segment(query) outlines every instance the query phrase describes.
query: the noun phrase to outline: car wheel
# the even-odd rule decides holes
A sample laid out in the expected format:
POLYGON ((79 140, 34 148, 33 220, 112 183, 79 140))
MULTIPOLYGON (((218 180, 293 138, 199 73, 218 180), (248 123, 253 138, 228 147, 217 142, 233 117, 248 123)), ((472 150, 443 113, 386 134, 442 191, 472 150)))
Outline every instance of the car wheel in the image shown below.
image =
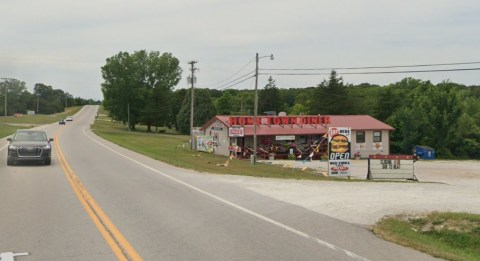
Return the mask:
POLYGON ((45 165, 50 165, 51 163, 51 159, 46 159, 44 162, 45 165))

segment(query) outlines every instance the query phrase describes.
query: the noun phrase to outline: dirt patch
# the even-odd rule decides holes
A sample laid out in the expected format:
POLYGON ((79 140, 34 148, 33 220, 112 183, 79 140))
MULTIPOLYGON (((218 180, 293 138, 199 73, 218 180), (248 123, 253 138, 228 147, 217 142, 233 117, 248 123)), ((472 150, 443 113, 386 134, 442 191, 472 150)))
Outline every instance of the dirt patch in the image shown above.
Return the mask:
MULTIPOLYGON (((418 161, 415 165, 415 173, 420 182, 335 182, 296 180, 266 179, 262 178, 231 176, 220 176, 225 182, 234 183, 240 186, 273 198, 293 204, 352 223, 358 224, 369 227, 386 215, 395 215, 405 213, 423 213, 435 211, 444 211, 463 212, 480 214, 480 161, 435 161, 418 161)), ((365 180, 369 161, 365 160, 352 160, 352 177, 365 180)), ((296 162, 299 166, 323 169, 327 168, 327 163, 318 161, 310 163, 296 162)))

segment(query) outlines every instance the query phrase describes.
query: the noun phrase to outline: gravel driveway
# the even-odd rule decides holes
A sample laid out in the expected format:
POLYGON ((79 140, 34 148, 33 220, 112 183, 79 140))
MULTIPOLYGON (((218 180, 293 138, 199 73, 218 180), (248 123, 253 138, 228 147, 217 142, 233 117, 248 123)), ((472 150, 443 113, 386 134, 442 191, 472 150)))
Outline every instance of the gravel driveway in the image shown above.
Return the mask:
MULTIPOLYGON (((480 161, 446 161, 434 160, 432 161, 416 161, 415 166, 415 174, 420 182, 344 182, 293 180, 270 179, 228 175, 219 177, 225 181, 282 201, 301 206, 314 211, 352 223, 369 227, 386 215, 405 213, 420 213, 434 211, 450 211, 475 213, 480 214, 480 161)), ((360 179, 366 179, 368 160, 352 160, 352 177, 360 179)), ((327 163, 318 161, 304 163, 300 161, 295 163, 296 167, 307 167, 327 170, 327 163)), ((275 164, 285 164, 278 160, 275 164)))

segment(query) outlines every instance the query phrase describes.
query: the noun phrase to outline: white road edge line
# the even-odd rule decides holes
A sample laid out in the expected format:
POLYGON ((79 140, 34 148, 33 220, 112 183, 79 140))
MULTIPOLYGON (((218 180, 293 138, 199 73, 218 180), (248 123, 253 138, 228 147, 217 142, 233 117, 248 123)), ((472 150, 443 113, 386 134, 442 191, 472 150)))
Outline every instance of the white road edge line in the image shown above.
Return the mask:
POLYGON ((189 188, 223 203, 237 209, 249 214, 262 220, 284 229, 300 236, 318 243, 319 244, 335 251, 344 253, 355 260, 369 261, 369 259, 361 256, 342 248, 327 242, 296 229, 288 226, 279 222, 257 213, 231 202, 198 188, 173 177, 167 174, 153 168, 129 157, 99 142, 87 134, 84 126, 83 128, 83 133, 90 139, 101 146, 115 153, 120 156, 125 158, 141 166, 189 188))

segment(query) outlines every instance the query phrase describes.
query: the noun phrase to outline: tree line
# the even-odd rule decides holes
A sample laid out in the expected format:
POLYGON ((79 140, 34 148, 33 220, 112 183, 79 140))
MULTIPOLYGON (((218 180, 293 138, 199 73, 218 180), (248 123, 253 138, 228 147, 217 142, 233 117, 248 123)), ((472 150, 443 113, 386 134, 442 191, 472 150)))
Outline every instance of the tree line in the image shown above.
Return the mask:
POLYGON ((5 116, 3 115, 11 116, 17 113, 25 114, 29 111, 33 111, 37 114, 51 114, 63 112, 66 107, 75 106, 79 106, 89 104, 100 104, 100 101, 86 100, 79 97, 74 97, 70 94, 60 89, 55 89, 51 86, 40 83, 35 83, 33 93, 30 93, 27 89, 25 82, 17 79, 7 79, 0 83, 0 104, 3 104, 0 108, 0 115, 5 116), (5 114, 5 109, 7 110, 5 114))
MULTIPOLYGON (((401 154, 410 154, 415 144, 429 146, 437 150, 437 156, 445 158, 480 158, 480 86, 467 86, 446 81, 436 84, 418 79, 406 78, 398 82, 383 86, 365 83, 357 85, 345 83, 333 70, 329 77, 315 86, 299 88, 277 88, 274 78, 270 77, 266 85, 259 90, 258 114, 285 112, 290 115, 310 114, 335 115, 348 115, 365 114, 370 115, 396 128, 391 135, 391 152, 401 154)), ((114 119, 127 123, 131 129, 135 130, 135 125, 140 124, 146 125, 151 132, 153 126, 163 126, 174 128, 184 134, 190 134, 190 106, 191 100, 190 89, 173 89, 181 79, 182 70, 179 66, 179 61, 170 53, 148 52, 143 50, 132 53, 122 52, 109 58, 102 68, 104 105, 114 119)), ((221 90, 201 88, 195 90, 194 126, 202 126, 215 115, 252 115, 254 106, 254 91, 233 89, 221 90)))

